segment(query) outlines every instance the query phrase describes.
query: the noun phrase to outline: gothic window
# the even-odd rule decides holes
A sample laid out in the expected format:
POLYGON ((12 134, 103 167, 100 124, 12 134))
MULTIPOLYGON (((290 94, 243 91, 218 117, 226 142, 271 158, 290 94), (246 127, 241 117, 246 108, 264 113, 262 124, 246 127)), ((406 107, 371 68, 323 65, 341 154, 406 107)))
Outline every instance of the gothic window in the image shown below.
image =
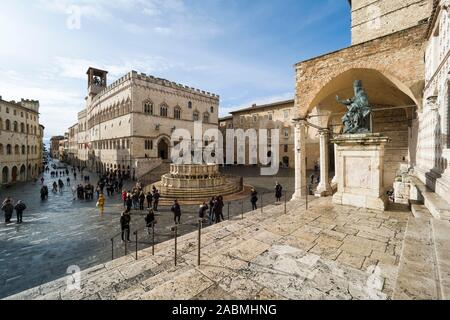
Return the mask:
POLYGON ((214 109, 215 110, 213 106, 212 105, 210 109, 211 113, 214 113, 214 109))
POLYGON ((9 131, 11 130, 11 126, 10 121, 8 118, 5 122, 5 130, 9 131))
POLYGON ((210 117, 209 113, 204 113, 203 118, 203 122, 205 123, 209 123, 210 121, 210 117))
POLYGON ((153 115, 153 103, 150 101, 148 101, 144 103, 144 113, 151 115, 153 115))
POLYGON ((6 149, 7 151, 7 155, 11 155, 12 153, 12 146, 9 144, 8 144, 6 149))
POLYGON ((288 145, 284 145, 284 152, 287 153, 288 151, 288 145))
POLYGON ((289 128, 285 128, 284 131, 284 135, 287 139, 289 136, 289 128))
POLYGON ((188 108, 191 109, 192 109, 193 105, 191 101, 189 101, 188 104, 188 108))
POLYGON ((24 123, 21 123, 20 125, 21 129, 21 133, 25 133, 25 127, 24 123))
POLYGON ((23 144, 22 146, 22 155, 25 155, 26 149, 26 148, 23 144))
POLYGON ((199 114, 196 110, 193 114, 193 121, 199 121, 199 114))
POLYGON ((4 151, 3 143, 2 145, 0 142, 0 155, 3 155, 4 151))
POLYGON ((160 116, 163 117, 167 117, 168 115, 168 106, 164 104, 160 106, 160 116))
POLYGON ((177 107, 174 110, 174 118, 178 120, 181 119, 181 108, 177 107))
POLYGON ((15 145, 15 149, 14 147, 15 151, 15 154, 18 155, 20 154, 20 149, 19 145, 15 145))
POLYGON ((146 140, 145 143, 145 150, 152 150, 153 148, 153 140, 146 140))
POLYGON ((269 120, 272 121, 273 119, 273 113, 269 113, 269 120))

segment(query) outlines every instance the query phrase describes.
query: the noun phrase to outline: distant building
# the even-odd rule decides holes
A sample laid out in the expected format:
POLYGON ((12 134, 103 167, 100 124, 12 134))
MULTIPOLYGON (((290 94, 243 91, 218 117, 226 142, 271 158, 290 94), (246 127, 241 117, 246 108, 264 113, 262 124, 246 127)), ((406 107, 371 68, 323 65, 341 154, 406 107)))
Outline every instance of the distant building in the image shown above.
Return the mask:
POLYGON ((39 101, 27 100, 22 99, 20 102, 10 101, 5 101, 0 96, 0 185, 6 185, 11 183, 28 181, 38 177, 42 171, 42 163, 43 135, 44 127, 39 124, 39 101))
MULTIPOLYGON (((139 177, 158 167, 161 163, 170 159, 173 142, 171 136, 175 129, 187 129, 194 138, 194 122, 201 122, 203 126, 203 131, 218 127, 219 96, 208 92, 203 91, 162 79, 132 71, 108 86, 107 83, 107 71, 89 68, 88 73, 88 95, 86 99, 86 108, 78 114, 78 123, 69 129, 69 146, 68 157, 72 163, 86 167, 94 171, 118 171, 132 174, 139 177), (79 148, 75 154, 75 140, 79 148)), ((203 143, 203 141, 192 141, 192 143, 203 143)))
POLYGON ((60 160, 61 151, 60 146, 61 148, 61 142, 65 141, 64 140, 64 136, 55 136, 51 138, 50 143, 50 154, 52 158, 56 160, 60 160))

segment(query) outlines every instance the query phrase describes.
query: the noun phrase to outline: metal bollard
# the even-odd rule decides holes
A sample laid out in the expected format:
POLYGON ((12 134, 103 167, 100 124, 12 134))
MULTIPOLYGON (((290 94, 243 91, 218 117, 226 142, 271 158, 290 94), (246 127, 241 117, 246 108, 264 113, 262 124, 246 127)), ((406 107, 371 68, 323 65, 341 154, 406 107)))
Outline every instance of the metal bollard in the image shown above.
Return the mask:
POLYGON ((244 220, 244 203, 242 200, 241 205, 241 212, 242 220, 244 220))
POLYGON ((136 242, 135 251, 136 249, 135 254, 135 258, 137 262, 138 258, 138 231, 136 231, 135 234, 135 240, 136 242))
POLYGON ((127 256, 128 252, 128 240, 127 242, 128 236, 128 232, 129 232, 128 230, 125 234, 125 256, 127 256))
POLYGON ((284 213, 286 216, 287 212, 287 193, 285 190, 284 195, 284 213))
POLYGON ((177 230, 177 226, 175 226, 174 229, 175 243, 175 247, 174 258, 175 266, 177 266, 177 237, 178 235, 177 230))
POLYGON ((112 237, 111 241, 112 249, 112 260, 114 260, 114 240, 112 237))
POLYGON ((261 212, 263 215, 263 206, 264 208, 263 199, 263 194, 261 194, 261 212))
POLYGON ((201 262, 201 237, 202 225, 202 221, 200 218, 198 228, 198 266, 200 266, 201 262))
POLYGON ((152 254, 154 257, 155 253, 155 224, 153 221, 152 226, 152 254))

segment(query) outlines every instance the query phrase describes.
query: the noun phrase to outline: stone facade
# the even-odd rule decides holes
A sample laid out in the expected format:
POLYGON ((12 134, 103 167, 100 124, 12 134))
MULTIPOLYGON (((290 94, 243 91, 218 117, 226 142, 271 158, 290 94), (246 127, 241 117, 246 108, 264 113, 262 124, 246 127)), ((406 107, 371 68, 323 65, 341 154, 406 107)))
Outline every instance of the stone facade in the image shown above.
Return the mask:
POLYGON ((450 82, 450 18, 449 14, 450 8, 450 1, 436 1, 434 12, 428 32, 428 41, 425 58, 426 71, 423 108, 419 110, 417 119, 414 124, 417 131, 417 154, 415 166, 415 173, 429 188, 445 199, 449 199, 450 187, 450 126, 449 102, 450 82))
POLYGON ((202 122, 203 132, 218 127, 219 96, 165 80, 132 71, 109 86, 106 83, 106 71, 99 70, 90 68, 88 72, 88 93, 86 109, 79 113, 77 127, 72 127, 72 139, 77 139, 78 145, 78 154, 75 161, 96 171, 115 170, 132 173, 139 177, 156 167, 164 160, 169 160, 173 144, 171 137, 174 129, 187 129, 194 138, 194 122, 202 122))
POLYGON ((0 186, 18 182, 28 181, 38 177, 42 170, 43 138, 43 133, 44 127, 39 124, 39 101, 23 100, 16 102, 12 101, 10 102, 2 100, 0 96, 0 186))
POLYGON ((351 0, 352 12, 352 44, 357 44, 385 36, 405 29, 406 28, 413 27, 427 20, 431 14, 432 4, 433 0, 406 0, 402 1, 384 0, 351 0))
POLYGON ((52 158, 57 160, 61 159, 62 154, 61 151, 61 142, 64 141, 64 136, 55 136, 50 139, 50 153, 52 158))
MULTIPOLYGON (((224 138, 226 138, 226 129, 240 129, 244 130, 253 129, 267 129, 269 130, 278 129, 280 134, 279 149, 279 155, 280 167, 295 168, 294 143, 294 129, 292 121, 297 114, 294 105, 294 100, 287 100, 264 105, 253 105, 252 107, 231 112, 232 118, 224 118, 222 122, 221 128, 224 138)), ((307 142, 309 147, 308 150, 308 166, 311 170, 317 162, 319 158, 318 141, 316 131, 311 131, 307 142)), ((248 140, 246 140, 245 148, 246 152, 246 164, 249 164, 249 151, 248 140)), ((235 145, 235 159, 236 161, 238 151, 235 145)))

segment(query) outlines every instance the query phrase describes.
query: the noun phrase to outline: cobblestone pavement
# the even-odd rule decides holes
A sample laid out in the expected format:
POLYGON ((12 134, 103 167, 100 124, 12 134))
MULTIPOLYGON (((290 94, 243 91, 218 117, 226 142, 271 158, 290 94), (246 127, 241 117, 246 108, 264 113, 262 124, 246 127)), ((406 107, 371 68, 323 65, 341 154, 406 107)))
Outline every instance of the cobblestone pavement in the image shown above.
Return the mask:
MULTIPOLYGON (((39 195, 40 184, 29 183, 14 186, 8 189, 0 189, 0 199, 10 196, 15 200, 24 200, 28 207, 24 215, 24 222, 21 226, 14 223, 6 226, 2 215, 0 225, 0 298, 8 296, 59 278, 66 275, 68 267, 74 265, 85 269, 111 260, 111 238, 120 233, 119 222, 122 207, 119 194, 107 200, 105 214, 100 216, 94 201, 89 202, 74 200, 71 192, 68 188, 61 194, 50 193, 48 202, 41 202, 39 195)), ((293 170, 281 170, 278 177, 259 177, 259 168, 225 168, 226 173, 239 174, 246 173, 245 183, 254 185, 261 194, 268 193, 262 197, 265 205, 274 202, 273 189, 277 178, 288 192, 287 199, 291 198, 293 187, 293 170)), ((167 208, 161 208, 156 229, 156 243, 162 242, 173 238, 171 230, 172 222, 172 215, 167 208)), ((197 229, 197 206, 183 207, 182 226, 179 231, 181 235, 197 229)), ((144 231, 144 218, 140 212, 133 212, 132 221, 132 230, 140 229, 138 245, 139 249, 147 248, 150 244, 149 238, 144 231)), ((240 215, 242 211, 250 211, 251 207, 249 200, 245 199, 243 204, 239 201, 230 204, 230 217, 240 215)), ((118 236, 114 243, 114 256, 118 257, 124 254, 124 248, 118 236)), ((49 187, 54 181, 46 174, 45 182, 49 187)), ((90 174, 92 182, 97 183, 94 174, 90 174)), ((226 204, 225 211, 226 219, 228 209, 226 204)), ((134 246, 130 250, 134 250, 134 246)))
POLYGON ((81 275, 81 290, 66 287, 65 277, 9 298, 14 299, 182 299, 336 299, 340 300, 361 299, 388 299, 392 298, 399 268, 399 263, 406 226, 411 214, 406 208, 394 206, 384 213, 350 207, 332 205, 329 197, 312 201, 309 210, 304 210, 304 202, 288 202, 286 215, 282 205, 268 207, 264 214, 258 211, 248 213, 244 220, 227 221, 204 230, 202 238, 202 266, 197 266, 197 233, 188 234, 178 239, 179 259, 176 267, 173 260, 174 241, 170 240, 157 246, 156 255, 152 255, 148 248, 139 252, 138 261, 131 255, 83 271, 81 275))

